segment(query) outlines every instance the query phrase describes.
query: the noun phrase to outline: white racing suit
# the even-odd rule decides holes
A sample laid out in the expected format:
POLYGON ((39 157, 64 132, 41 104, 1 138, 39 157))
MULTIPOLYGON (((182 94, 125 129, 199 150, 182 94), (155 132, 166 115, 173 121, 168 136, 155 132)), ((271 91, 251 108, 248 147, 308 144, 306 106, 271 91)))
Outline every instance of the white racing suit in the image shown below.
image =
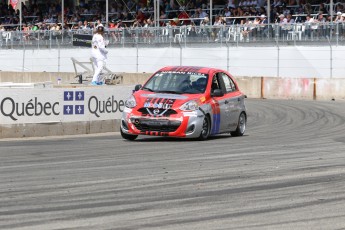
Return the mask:
POLYGON ((92 53, 91 51, 93 64, 95 68, 95 69, 92 81, 93 82, 99 83, 100 81, 100 74, 104 67, 106 63, 108 50, 106 48, 106 43, 102 35, 97 33, 93 35, 92 42, 92 53))

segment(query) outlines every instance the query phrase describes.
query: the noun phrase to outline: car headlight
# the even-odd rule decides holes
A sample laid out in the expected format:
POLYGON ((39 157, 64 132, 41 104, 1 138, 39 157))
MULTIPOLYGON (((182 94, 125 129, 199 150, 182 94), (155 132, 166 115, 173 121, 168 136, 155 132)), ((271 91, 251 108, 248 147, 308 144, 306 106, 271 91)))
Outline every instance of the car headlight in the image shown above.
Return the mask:
POLYGON ((199 106, 197 102, 193 100, 189 101, 183 104, 180 108, 180 110, 185 111, 194 111, 200 108, 199 107, 199 106))
POLYGON ((134 96, 132 95, 126 100, 125 105, 126 107, 130 108, 134 108, 136 105, 136 101, 134 96))

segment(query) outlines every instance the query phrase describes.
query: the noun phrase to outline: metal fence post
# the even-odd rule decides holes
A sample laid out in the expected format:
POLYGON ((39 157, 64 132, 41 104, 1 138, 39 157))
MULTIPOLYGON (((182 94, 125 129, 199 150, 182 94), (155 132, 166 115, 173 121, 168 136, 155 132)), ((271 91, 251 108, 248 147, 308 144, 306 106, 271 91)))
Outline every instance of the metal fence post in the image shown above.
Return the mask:
POLYGON ((49 47, 51 50, 52 42, 52 33, 53 32, 49 31, 49 47))
POLYGON ((333 74, 333 60, 332 55, 333 57, 332 50, 332 44, 331 44, 329 36, 327 36, 327 38, 330 48, 330 79, 332 79, 332 74, 333 76, 332 72, 333 74))
POLYGON ((339 43, 339 23, 336 23, 336 39, 337 43, 336 41, 337 47, 339 43))
POLYGON ((25 43, 23 40, 23 53, 22 68, 22 72, 24 72, 25 66, 25 56, 26 50, 25 43))
POLYGON ((121 40, 123 48, 125 47, 125 29, 122 30, 122 36, 121 34, 122 38, 122 42, 121 40))
POLYGON ((229 47, 228 43, 226 41, 227 51, 227 71, 229 71, 229 64, 230 60, 229 47))
POLYGON ((60 52, 60 45, 58 40, 56 37, 56 42, 58 46, 58 73, 60 73, 60 57, 61 59, 60 52))
POLYGON ((180 43, 179 42, 180 50, 180 66, 182 66, 182 47, 180 43))
POLYGON ((277 77, 279 77, 280 73, 280 48, 278 43, 278 39, 276 39, 277 51, 277 77))
POLYGON ((238 46, 239 41, 240 37, 240 28, 237 24, 235 30, 237 32, 239 32, 239 33, 236 33, 236 42, 238 48, 238 46))
POLYGON ((136 45, 136 73, 140 72, 139 71, 139 53, 138 42, 136 45))
POLYGON ((186 43, 187 45, 187 27, 184 27, 184 33, 182 38, 184 41, 185 49, 187 47, 186 43))

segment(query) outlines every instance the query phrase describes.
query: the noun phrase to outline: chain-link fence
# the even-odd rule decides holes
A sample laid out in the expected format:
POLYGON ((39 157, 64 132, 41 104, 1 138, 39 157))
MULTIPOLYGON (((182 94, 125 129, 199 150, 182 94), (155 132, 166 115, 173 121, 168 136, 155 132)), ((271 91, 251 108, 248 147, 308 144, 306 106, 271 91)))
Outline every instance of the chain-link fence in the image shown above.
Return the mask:
MULTIPOLYGON (((164 47, 171 46, 175 44, 187 46, 201 46, 226 43, 231 46, 238 46, 253 45, 257 46, 264 45, 271 45, 277 43, 281 45, 313 45, 322 43, 338 45, 345 44, 345 23, 317 23, 283 24, 285 25, 277 24, 263 25, 250 23, 252 24, 219 26, 201 26, 161 27, 127 27, 107 30, 105 34, 106 38, 110 41, 110 46, 134 47, 134 45, 159 47, 160 46, 164 47)), ((60 45, 62 48, 72 46, 74 34, 92 34, 93 30, 37 30, 35 31, 0 31, 0 47, 3 49, 19 49, 25 46, 39 49, 48 48, 55 48, 60 45)))

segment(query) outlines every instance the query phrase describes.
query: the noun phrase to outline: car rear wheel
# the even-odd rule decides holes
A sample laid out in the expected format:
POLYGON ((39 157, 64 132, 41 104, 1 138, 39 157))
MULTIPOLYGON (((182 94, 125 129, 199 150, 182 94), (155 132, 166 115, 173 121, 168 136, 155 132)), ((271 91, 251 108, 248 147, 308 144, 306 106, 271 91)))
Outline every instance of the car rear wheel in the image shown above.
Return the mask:
POLYGON ((244 112, 242 112, 239 117, 238 124, 236 130, 232 132, 230 132, 232 136, 243 136, 245 132, 246 126, 246 116, 244 112))
POLYGON ((203 121, 202 130, 200 135, 198 139, 202 141, 207 139, 209 137, 210 131, 210 118, 207 116, 205 116, 203 121))
POLYGON ((121 135, 124 139, 133 141, 134 140, 139 136, 137 135, 133 135, 127 134, 122 131, 122 128, 120 128, 120 131, 121 135))

